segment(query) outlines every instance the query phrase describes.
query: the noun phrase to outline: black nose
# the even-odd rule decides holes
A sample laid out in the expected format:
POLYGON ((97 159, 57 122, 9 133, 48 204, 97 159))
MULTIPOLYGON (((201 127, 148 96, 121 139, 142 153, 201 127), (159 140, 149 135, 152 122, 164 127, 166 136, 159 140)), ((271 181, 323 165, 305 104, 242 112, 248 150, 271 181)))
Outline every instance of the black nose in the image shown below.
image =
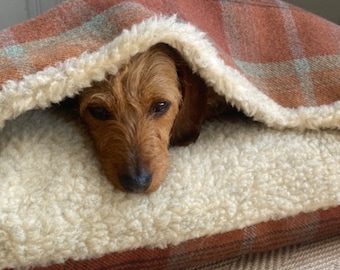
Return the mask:
POLYGON ((152 180, 152 174, 144 169, 142 170, 140 170, 140 171, 122 175, 119 176, 119 180, 121 185, 126 191, 130 192, 134 192, 138 193, 146 191, 150 185, 152 180))

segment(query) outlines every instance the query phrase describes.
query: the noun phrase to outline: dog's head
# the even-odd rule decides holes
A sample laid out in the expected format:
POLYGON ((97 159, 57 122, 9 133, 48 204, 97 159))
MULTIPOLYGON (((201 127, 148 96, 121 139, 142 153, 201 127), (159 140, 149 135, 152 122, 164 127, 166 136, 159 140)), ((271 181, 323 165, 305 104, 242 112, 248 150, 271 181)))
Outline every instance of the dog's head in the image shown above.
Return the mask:
POLYGON ((105 173, 117 188, 125 191, 136 192, 151 192, 157 189, 166 176, 169 160, 168 145, 188 145, 197 139, 205 115, 207 99, 207 89, 201 78, 193 74, 177 51, 164 44, 157 44, 145 52, 136 55, 114 76, 108 76, 106 80, 95 84, 80 94, 79 109, 81 117, 86 124, 92 137, 105 173))

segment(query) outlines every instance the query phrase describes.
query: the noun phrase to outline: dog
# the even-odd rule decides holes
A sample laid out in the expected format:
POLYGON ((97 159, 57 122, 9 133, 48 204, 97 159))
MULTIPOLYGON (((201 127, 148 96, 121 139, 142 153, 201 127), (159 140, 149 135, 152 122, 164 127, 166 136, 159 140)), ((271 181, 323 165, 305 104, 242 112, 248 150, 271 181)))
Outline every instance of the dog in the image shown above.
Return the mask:
POLYGON ((205 83, 201 77, 193 73, 178 51, 166 44, 160 43, 153 46, 148 50, 132 57, 128 63, 121 67, 116 75, 108 75, 104 81, 96 82, 90 87, 83 90, 79 97, 79 113, 92 138, 104 171, 116 188, 126 192, 147 193, 155 191, 165 179, 169 165, 169 145, 178 146, 185 146, 196 141, 199 135, 203 121, 208 118, 221 114, 229 108, 226 103, 225 98, 217 94, 209 87, 205 83))

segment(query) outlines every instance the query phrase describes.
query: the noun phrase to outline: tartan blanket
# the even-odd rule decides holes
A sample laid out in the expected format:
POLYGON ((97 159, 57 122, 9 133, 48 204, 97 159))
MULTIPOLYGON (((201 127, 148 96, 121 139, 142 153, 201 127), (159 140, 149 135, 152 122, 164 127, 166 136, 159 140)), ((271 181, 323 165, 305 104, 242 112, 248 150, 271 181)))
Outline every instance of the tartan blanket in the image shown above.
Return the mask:
POLYGON ((340 27, 280 0, 239 0, 235 1, 199 0, 177 1, 67 0, 43 15, 0 32, 0 199, 0 268, 45 266, 54 263, 66 263, 51 269, 98 268, 130 269, 137 263, 143 269, 180 269, 197 266, 197 262, 207 265, 234 256, 276 248, 286 245, 304 242, 339 233, 340 184, 339 179, 340 146, 339 141, 340 112, 340 27), (171 165, 168 178, 158 191, 148 196, 126 194, 115 190, 102 173, 94 152, 76 120, 66 120, 48 106, 67 97, 72 97, 95 81, 103 80, 108 72, 113 74, 136 53, 144 51, 157 42, 168 43, 180 52, 193 70, 232 104, 256 120, 276 129, 267 128, 256 122, 208 122, 203 128, 198 142, 188 147, 171 149, 171 165))
POLYGON ((155 43, 165 42, 179 50, 195 72, 199 73, 216 91, 226 96, 226 99, 248 115, 272 127, 327 128, 339 128, 340 124, 340 27, 316 16, 312 16, 298 8, 281 1, 266 0, 262 1, 243 0, 239 1, 204 1, 200 0, 180 1, 129 1, 109 0, 105 1, 85 0, 69 0, 39 17, 25 23, 0 31, 0 123, 13 118, 32 108, 45 108, 53 102, 58 102, 66 96, 72 96, 95 80, 103 79, 105 72, 115 73, 121 64, 138 52, 143 51, 155 43))

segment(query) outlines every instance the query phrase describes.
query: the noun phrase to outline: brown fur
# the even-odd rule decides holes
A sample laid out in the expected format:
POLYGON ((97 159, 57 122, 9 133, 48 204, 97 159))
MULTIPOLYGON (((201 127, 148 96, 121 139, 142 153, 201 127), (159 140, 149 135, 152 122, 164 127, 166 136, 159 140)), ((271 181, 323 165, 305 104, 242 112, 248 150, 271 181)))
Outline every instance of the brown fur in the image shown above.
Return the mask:
POLYGON ((207 106, 214 107, 211 111, 219 111, 218 107, 225 105, 225 101, 206 86, 201 78, 193 74, 181 57, 175 50, 164 44, 157 44, 145 52, 135 56, 114 76, 108 76, 107 80, 96 83, 91 87, 83 91, 80 96, 79 109, 81 117, 86 124, 92 137, 104 170, 108 178, 118 188, 125 191, 140 192, 151 192, 156 190, 165 178, 168 168, 169 160, 168 147, 170 143, 174 145, 186 145, 195 141, 199 134, 202 122, 211 113, 207 112, 207 106))

